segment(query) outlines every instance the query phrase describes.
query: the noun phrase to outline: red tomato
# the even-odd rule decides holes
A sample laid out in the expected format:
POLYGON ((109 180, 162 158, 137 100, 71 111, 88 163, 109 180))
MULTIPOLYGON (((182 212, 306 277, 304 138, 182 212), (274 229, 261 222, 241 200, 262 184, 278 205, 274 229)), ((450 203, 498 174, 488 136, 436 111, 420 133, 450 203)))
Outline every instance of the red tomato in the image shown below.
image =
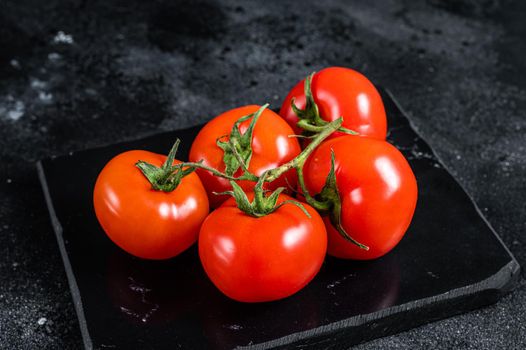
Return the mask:
MULTIPOLYGON (((353 69, 338 67, 330 67, 317 72, 313 77, 311 84, 312 95, 319 109, 320 116, 327 121, 332 121, 340 117, 344 119, 342 126, 357 132, 362 136, 366 136, 382 140, 386 139, 387 124, 384 106, 380 95, 372 83, 363 75, 353 69)), ((302 133, 296 125, 299 119, 291 107, 291 101, 294 97, 297 108, 304 109, 306 102, 304 91, 304 80, 302 80, 290 91, 284 101, 279 114, 291 125, 296 133, 302 133)), ((330 136, 330 139, 344 134, 337 132, 330 136)))
MULTIPOLYGON (((198 245, 200 258, 206 273, 219 290, 232 299, 244 302, 259 302, 276 300, 287 297, 297 292, 310 282, 320 269, 326 253, 327 236, 323 221, 317 212, 307 204, 303 204, 311 216, 310 218, 297 206, 289 203, 284 205, 271 214, 258 218, 247 215, 240 211, 232 197, 207 217, 201 228, 198 245)), ((286 195, 280 195, 278 203, 292 199, 286 195)))
POLYGON ((328 233, 328 253, 336 257, 363 260, 378 258, 393 249, 403 237, 412 219, 417 200, 417 186, 415 177, 405 158, 395 147, 384 141, 354 136, 343 136, 324 142, 311 154, 304 167, 306 184, 311 194, 319 193, 324 185, 331 166, 331 149, 335 155, 335 169, 337 185, 342 205, 341 216, 343 229, 355 240, 369 247, 368 251, 362 249, 344 239, 331 224, 329 218, 324 218, 328 233))
POLYGON ((173 257, 190 247, 196 241, 201 224, 209 212, 208 201, 205 189, 197 175, 193 173, 185 176, 175 190, 167 192, 153 190, 150 183, 135 165, 138 160, 142 160, 156 166, 161 166, 167 157, 162 155, 140 150, 135 150, 122 153, 113 158, 103 169, 99 175, 95 187, 93 197, 95 212, 102 227, 110 239, 121 248, 127 252, 138 257, 149 259, 165 259, 173 257))
MULTIPOLYGON (((284 120, 271 110, 265 109, 256 124, 253 132, 252 145, 253 152, 248 169, 254 174, 259 176, 266 170, 278 167, 292 159, 301 152, 300 146, 296 138, 290 137, 294 132, 284 120)), ((225 168, 223 161, 224 151, 216 145, 217 140, 229 134, 235 122, 242 117, 256 112, 260 107, 256 105, 250 105, 228 111, 214 118, 203 127, 193 142, 190 152, 189 159, 193 162, 203 160, 203 164, 224 172, 225 168)), ((226 200, 229 196, 217 196, 211 192, 222 192, 232 189, 228 180, 215 176, 203 169, 196 169, 207 191, 211 207, 216 207, 226 200)), ((287 181, 292 186, 296 185, 297 180, 295 171, 290 171, 268 185, 268 189, 275 189, 279 187, 288 187, 287 181)), ((239 181, 240 186, 246 191, 252 190, 255 183, 250 181, 239 181)), ((240 124, 241 133, 245 132, 250 123, 250 119, 240 124)), ((240 168, 235 176, 243 174, 240 168)))

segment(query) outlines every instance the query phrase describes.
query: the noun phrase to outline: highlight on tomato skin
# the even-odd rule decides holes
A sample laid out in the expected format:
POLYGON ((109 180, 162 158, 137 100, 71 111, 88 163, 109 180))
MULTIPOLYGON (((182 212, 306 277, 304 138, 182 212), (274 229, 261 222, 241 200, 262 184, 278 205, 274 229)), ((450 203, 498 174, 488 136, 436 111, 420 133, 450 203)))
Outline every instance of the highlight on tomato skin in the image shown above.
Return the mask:
MULTIPOLYGON (((171 258, 181 253, 196 242, 201 224, 209 212, 208 198, 205 190, 198 176, 194 173, 184 176, 179 184, 173 191, 167 192, 152 189, 152 185, 136 165, 140 159, 160 168, 168 157, 162 155, 140 150, 134 150, 119 154, 108 162, 98 176, 93 193, 93 202, 96 216, 100 224, 107 235, 113 242, 128 253, 141 258, 158 260, 171 258)), ((177 159, 172 164, 180 163, 177 159)))
MULTIPOLYGON (((318 107, 320 116, 327 121, 332 121, 342 116, 344 121, 342 126, 356 132, 360 135, 381 140, 385 140, 387 132, 387 120, 385 110, 381 96, 375 87, 367 77, 353 69, 341 67, 329 67, 314 73, 311 84, 311 89, 314 100, 318 107)), ((284 100, 279 113, 299 135, 303 131, 296 125, 299 120, 291 105, 293 99, 296 106, 300 109, 304 109, 306 105, 306 99, 304 90, 305 78, 292 88, 284 100)), ((340 132, 336 132, 330 138, 345 135, 340 132)))
POLYGON ((328 254, 344 259, 367 260, 375 259, 388 253, 400 242, 410 224, 416 207, 418 192, 417 183, 412 170, 404 156, 393 146, 387 142, 355 136, 342 136, 324 142, 311 154, 304 167, 306 185, 311 193, 318 193, 322 188, 330 169, 331 153, 334 152, 337 184, 342 206, 341 219, 343 228, 347 234, 357 241, 369 247, 369 250, 364 250, 344 239, 331 223, 328 217, 324 217, 328 235, 328 254))
MULTIPOLYGON (((200 259, 205 271, 215 286, 229 298, 242 302, 264 302, 282 299, 294 294, 307 285, 319 271, 325 258, 327 245, 327 234, 321 216, 306 203, 301 203, 309 214, 310 218, 296 205, 288 203, 266 216, 255 218, 240 211, 232 197, 210 214, 202 224, 198 245, 200 259)), ((278 203, 293 199, 283 193, 279 198, 278 203)), ((249 197, 253 199, 253 194, 248 193, 249 197)))
MULTIPOLYGON (((252 151, 248 167, 249 171, 258 176, 267 170, 278 167, 294 158, 300 153, 301 149, 297 138, 291 136, 295 134, 291 127, 278 115, 267 108, 263 112, 254 126, 251 145, 252 151)), ((192 143, 189 158, 191 162, 203 161, 203 164, 223 172, 225 171, 225 165, 223 161, 224 151, 217 144, 217 140, 227 139, 235 122, 243 117, 256 112, 261 107, 257 105, 248 105, 227 111, 215 117, 202 128, 192 143)), ((202 181, 208 194, 211 208, 216 208, 229 197, 224 195, 216 195, 212 192, 222 193, 231 189, 229 180, 215 176, 205 169, 197 169, 197 173, 202 181)), ((297 182, 296 171, 289 171, 275 181, 265 185, 267 189, 273 190, 279 187, 295 186, 297 182)), ((237 181, 245 191, 251 191, 256 183, 252 181, 237 181)), ((250 119, 240 123, 240 133, 245 133, 251 121, 250 119)), ((234 175, 239 176, 243 172, 240 168, 234 175)))

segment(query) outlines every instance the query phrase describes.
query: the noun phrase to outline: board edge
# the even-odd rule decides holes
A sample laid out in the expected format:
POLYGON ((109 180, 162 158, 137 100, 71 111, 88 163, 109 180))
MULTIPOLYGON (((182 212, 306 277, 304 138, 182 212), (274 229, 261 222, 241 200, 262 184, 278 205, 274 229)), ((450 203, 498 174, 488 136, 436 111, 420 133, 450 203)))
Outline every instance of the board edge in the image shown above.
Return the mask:
POLYGON ((87 323, 84 315, 84 311, 80 293, 66 249, 63 237, 63 231, 62 226, 56 215, 46 178, 45 171, 41 160, 36 163, 39 180, 41 184, 46 204, 53 229, 59 248, 60 253, 64 266, 74 306, 77 316, 85 350, 93 350, 93 344, 88 330, 87 323))
MULTIPOLYGON (((458 288, 444 293, 395 306, 376 312, 368 314, 360 315, 312 329, 292 334, 266 342, 244 346, 236 347, 235 350, 263 350, 293 346, 297 343, 312 338, 328 337, 342 331, 351 331, 355 328, 366 325, 371 322, 378 322, 401 313, 414 310, 442 302, 457 300, 464 297, 480 295, 485 292, 497 291, 495 298, 486 302, 480 302, 470 307, 448 315, 431 317, 427 320, 412 326, 405 327, 401 331, 410 329, 436 321, 449 318, 459 314, 492 304, 497 301, 504 295, 512 289, 519 276, 520 266, 515 260, 511 260, 508 264, 504 265, 498 272, 487 278, 474 284, 458 288)), ((391 335, 398 334, 400 331, 382 333, 378 337, 370 338, 365 342, 391 335)), ((356 342, 349 345, 356 345, 364 342, 356 342)))

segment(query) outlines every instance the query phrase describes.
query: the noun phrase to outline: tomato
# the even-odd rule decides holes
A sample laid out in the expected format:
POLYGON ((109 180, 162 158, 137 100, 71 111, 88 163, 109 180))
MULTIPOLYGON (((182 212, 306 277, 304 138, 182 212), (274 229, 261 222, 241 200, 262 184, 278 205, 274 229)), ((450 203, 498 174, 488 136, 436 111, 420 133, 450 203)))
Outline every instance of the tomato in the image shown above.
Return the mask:
MULTIPOLYGON (((248 167, 249 171, 258 176, 268 169, 276 168, 294 158, 301 151, 299 143, 296 138, 288 136, 295 134, 289 125, 278 115, 271 110, 265 109, 255 125, 251 144, 253 152, 248 167)), ((260 107, 256 105, 249 105, 228 111, 214 118, 203 127, 192 144, 189 157, 190 161, 195 162, 203 160, 203 164, 223 172, 225 168, 223 161, 224 151, 217 145, 216 141, 229 135, 234 124, 240 118, 256 112, 260 107)), ((229 197, 224 195, 218 196, 212 192, 223 192, 231 189, 229 181, 213 175, 209 171, 202 169, 196 169, 207 191, 211 207, 216 208, 229 197)), ((266 187, 270 189, 281 187, 295 186, 297 182, 296 171, 289 171, 266 187)), ((254 182, 250 181, 239 181, 240 186, 247 191, 253 190, 254 182)), ((240 133, 245 133, 250 123, 249 119, 240 124, 240 133)), ((234 176, 243 174, 240 168, 234 176)))
MULTIPOLYGON (((110 239, 121 248, 127 252, 138 257, 149 259, 166 259, 176 256, 196 242, 200 226, 209 211, 206 192, 200 180, 196 174, 192 173, 182 178, 180 183, 175 190, 168 192, 153 190, 152 186, 148 180, 134 164, 139 160, 145 161, 155 166, 160 166, 166 160, 166 156, 145 151, 135 150, 119 154, 107 163, 97 178, 93 196, 94 206, 96 215, 102 227, 110 239)), ((173 164, 180 163, 176 159, 173 164)))
MULTIPOLYGON (((198 245, 200 258, 206 273, 219 290, 232 299, 244 302, 260 302, 276 300, 287 297, 297 292, 310 282, 320 269, 326 253, 327 236, 323 221, 317 212, 307 204, 302 204, 310 215, 311 219, 296 205, 287 203, 268 215, 257 218, 248 215, 239 210, 232 197, 210 214, 202 224, 198 245)), ((292 198, 282 194, 278 200, 278 204, 292 198)))
POLYGON ((328 217, 324 218, 328 234, 328 254, 341 258, 364 260, 378 258, 393 249, 403 237, 412 219, 417 200, 417 185, 415 177, 406 159, 395 147, 386 142, 357 136, 343 136, 323 142, 311 155, 304 166, 305 180, 307 188, 311 194, 319 193, 324 185, 331 166, 331 151, 334 151, 336 182, 341 201, 341 220, 343 229, 355 240, 369 247, 368 252, 345 240, 332 225, 328 217))
MULTIPOLYGON (((311 89, 314 100, 318 107, 320 116, 327 121, 332 121, 340 117, 344 119, 342 126, 357 132, 362 136, 385 140, 387 129, 386 115, 383 103, 380 95, 372 83, 363 75, 352 69, 340 67, 328 67, 314 74, 311 84, 311 89)), ((299 109, 304 109, 306 104, 304 89, 304 80, 302 80, 290 91, 283 103, 279 114, 291 125, 296 133, 301 133, 301 129, 297 127, 298 117, 291 107, 292 98, 299 109)), ((330 136, 332 138, 343 135, 342 133, 337 132, 330 136)))

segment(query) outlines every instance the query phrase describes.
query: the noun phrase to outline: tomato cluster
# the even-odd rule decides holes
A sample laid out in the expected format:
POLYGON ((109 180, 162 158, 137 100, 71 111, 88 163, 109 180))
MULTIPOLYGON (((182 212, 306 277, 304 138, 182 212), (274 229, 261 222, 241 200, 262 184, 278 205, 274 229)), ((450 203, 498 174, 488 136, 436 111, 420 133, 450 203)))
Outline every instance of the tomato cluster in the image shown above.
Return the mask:
POLYGON ((176 256, 197 241, 202 266, 216 287, 229 297, 242 302, 259 302, 281 299, 296 293, 312 280, 318 272, 327 253, 338 258, 364 260, 379 258, 393 249, 403 237, 412 219, 417 199, 417 183, 409 164, 400 152, 386 141, 387 120, 381 97, 367 77, 351 69, 332 66, 312 75, 297 84, 287 96, 278 114, 262 106, 251 105, 230 110, 214 118, 202 128, 192 144, 188 163, 175 160, 178 142, 167 157, 144 151, 129 151, 116 156, 101 171, 94 189, 94 204, 96 216, 109 238, 128 253, 147 259, 166 259, 176 256))

